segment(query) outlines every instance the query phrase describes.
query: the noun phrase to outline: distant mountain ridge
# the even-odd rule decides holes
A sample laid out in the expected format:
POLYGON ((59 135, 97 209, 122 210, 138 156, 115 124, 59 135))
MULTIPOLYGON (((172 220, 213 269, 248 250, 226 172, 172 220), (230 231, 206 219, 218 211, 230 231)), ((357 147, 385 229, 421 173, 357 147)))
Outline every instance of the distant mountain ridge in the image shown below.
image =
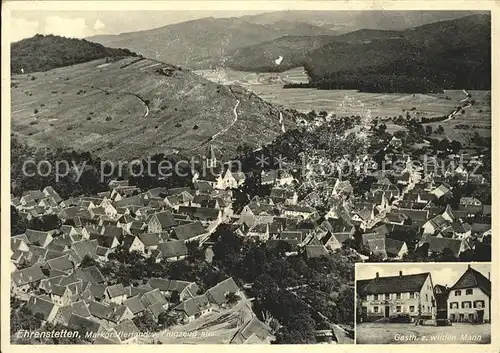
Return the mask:
POLYGON ((307 24, 296 24, 286 21, 282 21, 274 27, 247 22, 239 18, 216 18, 209 17, 180 23, 144 31, 127 33, 111 36, 99 36, 91 37, 87 39, 110 47, 126 47, 145 56, 191 69, 211 68, 225 66, 225 60, 232 52, 240 48, 260 43, 267 40, 275 39, 288 34, 301 35, 336 34, 337 33, 307 24))
POLYGON ((85 62, 107 57, 112 58, 131 56, 138 55, 127 49, 119 49, 109 48, 97 43, 90 42, 84 39, 77 39, 51 35, 44 35, 38 34, 34 36, 11 44, 11 72, 20 74, 21 70, 25 73, 32 72, 47 71, 56 68, 85 62))
POLYGON ((372 91, 412 91, 416 89, 426 91, 438 91, 444 88, 463 88, 488 89, 491 85, 491 19, 489 15, 478 14, 457 19, 429 24, 401 31, 387 30, 361 30, 336 36, 320 36, 307 38, 295 36, 282 37, 235 51, 227 61, 228 65, 238 70, 256 72, 280 72, 303 65, 311 79, 310 87, 357 89, 372 91), (283 55, 282 64, 276 65, 272 59, 283 55))

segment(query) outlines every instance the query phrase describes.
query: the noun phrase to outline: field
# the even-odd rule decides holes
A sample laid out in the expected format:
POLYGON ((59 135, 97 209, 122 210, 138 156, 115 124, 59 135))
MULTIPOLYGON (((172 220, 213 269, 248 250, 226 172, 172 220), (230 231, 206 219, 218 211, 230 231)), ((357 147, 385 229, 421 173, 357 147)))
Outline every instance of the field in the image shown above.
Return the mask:
POLYGON ((486 344, 491 342, 491 324, 482 324, 454 323, 453 326, 444 326, 440 327, 430 326, 416 326, 412 323, 389 323, 385 324, 369 323, 356 324, 356 342, 359 344, 456 344, 486 344))
MULTIPOLYGON (((308 88, 282 89, 283 83, 288 81, 299 82, 308 82, 307 76, 301 67, 281 73, 266 73, 260 74, 238 71, 229 69, 217 71, 203 70, 195 72, 211 80, 241 85, 254 92, 262 98, 271 103, 306 112, 313 110, 317 112, 323 110, 333 113, 338 116, 357 115, 383 118, 404 116, 409 113, 411 117, 422 118, 442 117, 452 112, 466 96, 462 90, 448 90, 441 94, 408 94, 386 93, 364 93, 353 90, 319 90, 308 88)), ((491 91, 469 91, 475 101, 474 106, 466 108, 464 114, 459 114, 449 121, 431 123, 434 129, 442 125, 448 138, 466 141, 468 136, 476 131, 482 135, 489 136, 491 131, 487 129, 491 124, 491 91), (453 129, 456 124, 474 124, 485 128, 466 130, 453 129)), ((401 130, 400 126, 387 123, 387 131, 391 133, 401 130)), ((444 137, 435 135, 438 139, 444 137)))
MULTIPOLYGON (((279 120, 279 110, 244 90, 220 85, 204 79, 188 71, 180 70, 166 64, 147 59, 126 58, 117 62, 106 63, 104 59, 34 74, 16 75, 12 76, 12 106, 11 125, 13 134, 30 144, 67 148, 89 151, 106 158, 115 159, 142 157, 156 153, 168 153, 174 151, 187 155, 203 153, 208 142, 213 143, 218 149, 230 154, 234 153, 238 145, 244 141, 250 145, 259 145, 273 140, 281 131, 279 120), (238 118, 236 122, 234 110, 239 100, 237 110, 238 118), (223 130, 213 142, 211 137, 223 130), (159 73, 158 69, 165 69, 165 73, 159 73)), ((285 115, 285 124, 291 124, 291 120, 285 115)))

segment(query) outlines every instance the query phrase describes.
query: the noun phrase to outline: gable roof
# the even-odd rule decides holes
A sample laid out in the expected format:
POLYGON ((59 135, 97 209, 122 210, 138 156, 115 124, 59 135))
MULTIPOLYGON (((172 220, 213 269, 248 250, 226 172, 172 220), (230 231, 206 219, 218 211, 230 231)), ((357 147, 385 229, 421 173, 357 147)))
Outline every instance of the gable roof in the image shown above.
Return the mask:
POLYGON ((207 298, 212 302, 218 305, 223 305, 226 301, 226 294, 231 293, 236 293, 240 291, 239 287, 237 285, 232 277, 231 277, 214 286, 206 291, 207 298))
POLYGON ((173 229, 173 234, 177 239, 182 240, 188 240, 192 238, 200 235, 206 232, 206 231, 202 224, 198 221, 199 222, 193 222, 181 225, 178 226, 173 229))
POLYGON ((167 258, 171 258, 181 256, 185 256, 188 254, 188 250, 186 245, 184 241, 180 240, 172 240, 163 243, 159 243, 158 245, 158 249, 163 255, 163 257, 167 258))
POLYGON ((460 289, 473 288, 478 287, 483 290, 484 293, 491 297, 491 283, 489 279, 485 277, 482 273, 474 269, 469 265, 467 269, 464 273, 459 279, 451 288, 451 290, 460 289))
POLYGON ((28 301, 27 304, 27 308, 30 309, 33 314, 37 314, 38 313, 42 314, 45 320, 49 317, 50 314, 53 310, 56 305, 49 300, 48 300, 32 295, 28 301))
POLYGON ((458 257, 460 253, 460 249, 462 244, 462 240, 456 239, 436 237, 426 234, 422 236, 422 237, 419 243, 419 247, 420 246, 428 242, 430 251, 436 253, 442 253, 446 249, 451 250, 455 257, 458 257))
POLYGON ((363 285, 361 290, 363 294, 375 294, 392 293, 415 292, 419 292, 427 279, 431 274, 427 272, 425 273, 414 274, 408 275, 394 276, 380 277, 369 280, 367 283, 362 283, 363 285))
POLYGON ((128 307, 131 312, 135 315, 144 311, 145 309, 144 305, 141 302, 138 295, 135 296, 127 299, 123 302, 124 306, 128 307))
POLYGON ((205 294, 197 296, 188 299, 184 301, 173 309, 177 311, 182 311, 189 317, 193 316, 208 308, 210 306, 210 302, 205 294))
POLYGON ((17 286, 22 286, 26 284, 35 282, 46 278, 42 271, 40 266, 36 265, 20 270, 14 271, 11 275, 11 281, 17 286))
POLYGON ((124 287, 122 283, 119 283, 114 285, 106 287, 106 291, 111 299, 112 298, 113 298, 121 296, 126 295, 124 287))

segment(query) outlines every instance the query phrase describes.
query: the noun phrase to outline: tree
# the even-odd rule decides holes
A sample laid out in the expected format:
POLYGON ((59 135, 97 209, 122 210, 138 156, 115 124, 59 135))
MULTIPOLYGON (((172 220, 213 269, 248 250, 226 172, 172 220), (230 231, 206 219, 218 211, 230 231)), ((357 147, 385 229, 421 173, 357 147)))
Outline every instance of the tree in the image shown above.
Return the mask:
POLYGON ((176 313, 172 311, 168 312, 165 312, 161 313, 158 317, 158 324, 162 329, 168 328, 177 324, 180 322, 180 316, 176 313))
POLYGON ((27 228, 27 224, 26 220, 22 217, 20 216, 18 212, 14 206, 11 206, 11 234, 12 236, 24 233, 25 232, 27 228))
POLYGON ((426 135, 431 135, 433 131, 432 127, 433 126, 427 125, 425 129, 426 135))
POLYGON ((462 146, 460 142, 455 140, 454 140, 450 143, 450 147, 454 154, 458 153, 462 148, 462 146))
POLYGON ((29 228, 31 229, 43 231, 47 231, 61 228, 61 221, 57 214, 50 214, 48 215, 44 215, 37 217, 33 218, 29 224, 29 228))
POLYGON ((226 298, 227 303, 231 305, 236 303, 241 299, 240 296, 239 296, 233 292, 229 292, 231 293, 226 294, 225 298, 226 298))
POLYGON ((97 262, 93 258, 88 255, 85 255, 80 265, 81 268, 84 268, 92 266, 97 266, 97 262))

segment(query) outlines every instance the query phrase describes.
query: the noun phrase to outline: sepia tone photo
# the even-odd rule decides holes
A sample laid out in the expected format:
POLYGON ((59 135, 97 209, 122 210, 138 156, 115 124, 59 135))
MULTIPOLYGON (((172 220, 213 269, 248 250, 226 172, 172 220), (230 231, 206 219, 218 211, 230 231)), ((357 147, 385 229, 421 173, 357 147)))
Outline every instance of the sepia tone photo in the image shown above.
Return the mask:
POLYGON ((99 9, 99 3, 77 11, 43 6, 43 1, 34 7, 13 6, 2 26, 8 30, 10 113, 8 139, 10 168, 4 189, 10 208, 9 243, 4 248, 8 263, 10 343, 14 345, 195 344, 278 344, 491 343, 492 303, 490 264, 492 260, 492 77, 491 12, 487 10, 335 10, 298 10, 284 2, 279 9, 223 10, 221 5, 188 8, 170 9, 99 9), (425 343, 423 337, 438 337, 425 343))
POLYGON ((357 298, 356 343, 361 344, 487 344, 491 342, 492 301, 490 273, 491 264, 420 264, 394 264, 378 266, 362 264, 358 265, 356 271, 357 298))

